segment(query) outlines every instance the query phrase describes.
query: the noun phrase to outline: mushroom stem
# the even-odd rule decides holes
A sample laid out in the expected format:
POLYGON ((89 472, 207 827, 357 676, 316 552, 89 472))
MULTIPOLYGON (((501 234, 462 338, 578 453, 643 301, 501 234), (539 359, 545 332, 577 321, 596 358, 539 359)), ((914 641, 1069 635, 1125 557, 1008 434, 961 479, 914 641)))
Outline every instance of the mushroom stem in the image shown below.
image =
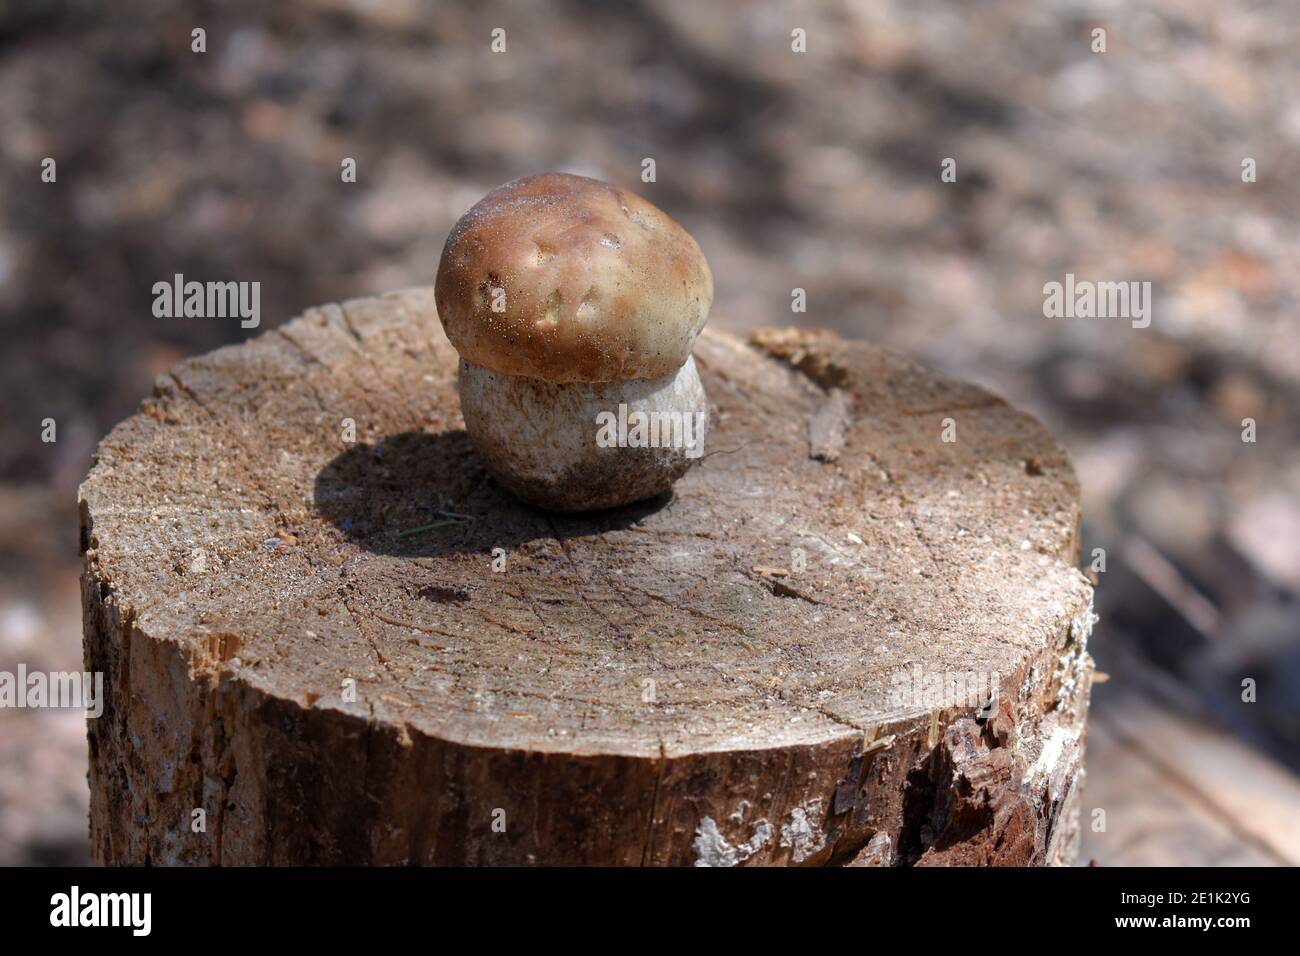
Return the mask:
POLYGON ((663 494, 702 454, 708 423, 708 403, 692 357, 674 373, 660 378, 596 383, 557 383, 497 373, 463 360, 460 366, 459 392, 467 429, 485 463, 502 486, 521 499, 546 511, 571 512, 610 508, 663 494))

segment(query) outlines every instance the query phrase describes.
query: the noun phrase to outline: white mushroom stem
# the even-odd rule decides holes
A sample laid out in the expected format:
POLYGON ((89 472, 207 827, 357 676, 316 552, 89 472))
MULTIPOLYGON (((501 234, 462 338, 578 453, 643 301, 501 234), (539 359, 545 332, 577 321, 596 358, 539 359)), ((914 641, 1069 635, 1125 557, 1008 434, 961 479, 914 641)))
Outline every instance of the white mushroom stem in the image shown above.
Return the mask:
POLYGON ((543 509, 557 511, 595 510, 638 501, 664 493, 703 452, 708 420, 707 400, 692 357, 672 375, 649 380, 559 384, 500 374, 461 360, 459 388, 462 410, 469 433, 484 460, 501 484, 515 495, 543 509))

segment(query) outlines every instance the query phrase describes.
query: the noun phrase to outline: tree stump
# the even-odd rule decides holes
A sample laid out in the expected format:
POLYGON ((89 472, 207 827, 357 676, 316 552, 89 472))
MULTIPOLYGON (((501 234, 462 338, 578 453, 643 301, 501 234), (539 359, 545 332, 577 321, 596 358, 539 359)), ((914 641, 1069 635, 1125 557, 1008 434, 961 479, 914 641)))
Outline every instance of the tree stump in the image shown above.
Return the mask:
POLYGON ((760 333, 749 343, 706 331, 694 352, 714 410, 708 449, 668 499, 589 516, 549 516, 521 506, 491 483, 461 426, 455 384, 457 356, 442 335, 429 289, 320 307, 247 343, 184 362, 158 381, 153 396, 105 439, 80 494, 86 667, 105 673, 105 713, 89 723, 93 857, 106 864, 1040 864, 1069 862, 1076 846, 1081 758, 1090 680, 1091 587, 1077 569, 1079 494, 1067 456, 1035 420, 976 387, 937 376, 881 348, 815 333, 760 333))

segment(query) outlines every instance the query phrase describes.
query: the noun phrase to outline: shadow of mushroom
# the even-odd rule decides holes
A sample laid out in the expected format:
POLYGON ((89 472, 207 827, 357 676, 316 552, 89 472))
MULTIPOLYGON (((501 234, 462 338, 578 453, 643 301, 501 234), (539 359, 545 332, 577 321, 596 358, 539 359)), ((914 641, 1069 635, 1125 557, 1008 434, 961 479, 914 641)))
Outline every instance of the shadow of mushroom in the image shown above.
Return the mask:
POLYGON ((318 513, 362 549, 377 554, 420 557, 454 554, 490 554, 494 548, 510 549, 536 539, 577 538, 631 526, 671 502, 671 494, 607 511, 573 515, 548 514, 524 504, 496 486, 464 429, 439 433, 407 432, 393 435, 375 444, 356 444, 329 461, 316 475, 313 500, 318 513))

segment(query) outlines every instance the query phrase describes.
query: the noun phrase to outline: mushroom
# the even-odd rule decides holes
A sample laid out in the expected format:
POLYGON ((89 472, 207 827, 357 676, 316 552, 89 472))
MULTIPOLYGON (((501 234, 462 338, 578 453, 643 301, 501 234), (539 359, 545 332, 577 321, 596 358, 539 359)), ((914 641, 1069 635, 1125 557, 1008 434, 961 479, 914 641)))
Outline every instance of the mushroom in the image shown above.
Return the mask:
POLYGON ((459 389, 462 411, 470 437, 499 484, 524 501, 547 511, 570 512, 608 508, 664 494, 702 452, 709 406, 690 351, 712 304, 712 275, 698 244, 678 223, 639 196, 592 178, 545 172, 510 182, 489 193, 458 221, 449 234, 436 277, 436 303, 445 334, 460 354, 459 389))

